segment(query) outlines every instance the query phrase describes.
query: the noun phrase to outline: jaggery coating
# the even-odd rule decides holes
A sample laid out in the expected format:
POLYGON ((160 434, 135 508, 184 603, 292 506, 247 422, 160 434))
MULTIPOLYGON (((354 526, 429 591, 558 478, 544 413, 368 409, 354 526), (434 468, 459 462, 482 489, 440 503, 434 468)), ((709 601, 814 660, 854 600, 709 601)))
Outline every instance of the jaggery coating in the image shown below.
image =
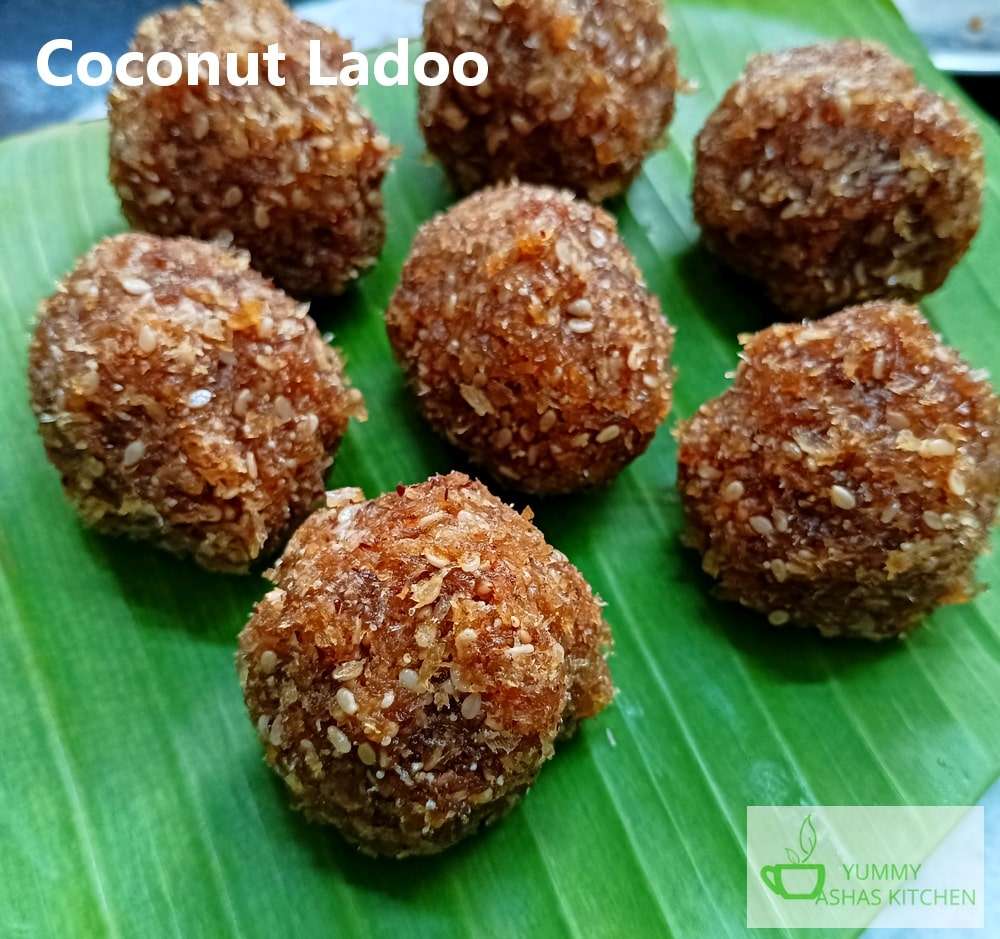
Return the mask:
POLYGON ((870 299, 893 298, 913 300, 938 288, 967 248, 979 226, 984 170, 980 134, 952 103, 916 83, 912 70, 877 43, 846 40, 756 56, 724 97, 697 137, 694 207, 707 246, 737 270, 761 282, 780 311, 807 317, 870 299))
POLYGON ((429 0, 424 11, 424 42, 426 50, 443 54, 451 61, 464 52, 480 52, 489 64, 488 79, 480 86, 464 87, 452 76, 441 86, 419 88, 420 121, 429 149, 440 159, 458 189, 467 192, 493 182, 513 179, 568 187, 597 202, 623 191, 638 172, 645 157, 659 143, 673 115, 677 79, 675 50, 669 40, 661 0, 429 0))
POLYGON ((29 376, 32 403, 48 455, 62 476, 64 490, 85 522, 102 532, 148 539, 178 554, 190 554, 206 568, 242 571, 259 556, 279 547, 288 531, 323 494, 325 470, 351 416, 364 418, 361 393, 348 387, 338 355, 321 338, 304 305, 292 300, 250 268, 247 254, 190 239, 128 234, 105 239, 89 252, 42 305, 30 350, 29 376))
POLYGON ((671 406, 672 372, 668 362, 674 336, 608 213, 563 191, 512 183, 474 194, 424 225, 418 234, 387 312, 388 335, 426 418, 436 430, 510 488, 532 493, 568 492, 607 481, 645 449, 671 406))
POLYGON ((111 180, 132 226, 162 235, 188 235, 204 239, 227 239, 250 252, 253 265, 295 295, 336 295, 375 262, 384 242, 385 226, 380 188, 391 149, 357 100, 353 88, 343 85, 328 87, 310 84, 308 42, 321 41, 323 74, 337 73, 350 44, 335 33, 298 19, 278 0, 208 0, 143 19, 131 47, 148 57, 158 50, 184 54, 215 52, 222 58, 221 83, 212 87, 204 70, 200 84, 159 87, 146 80, 137 88, 116 83, 109 97, 111 180), (263 60, 257 85, 231 85, 226 79, 225 54, 239 54, 239 76, 247 74, 246 53, 263 53, 271 42, 287 55, 279 68, 286 85, 279 87, 268 83, 263 60))
POLYGON ((1000 404, 984 373, 971 370, 954 350, 941 343, 917 309, 900 302, 871 302, 812 323, 775 326, 743 339, 742 360, 730 389, 704 405, 679 431, 679 481, 687 522, 687 542, 701 552, 704 570, 716 579, 719 595, 769 615, 770 623, 816 626, 823 634, 883 638, 911 630, 938 605, 965 602, 975 593, 974 562, 987 545, 1000 494, 1000 404))
POLYGON ((270 576, 276 586, 261 600, 240 636, 237 663, 246 704, 264 744, 267 761, 286 782, 295 803, 311 820, 331 824, 365 852, 395 856, 436 853, 502 815, 519 799, 553 751, 555 740, 608 705, 613 692, 604 655, 612 640, 597 599, 577 569, 546 542, 526 509, 521 515, 466 476, 455 472, 366 501, 359 489, 328 492, 328 508, 311 516, 298 530, 270 576))

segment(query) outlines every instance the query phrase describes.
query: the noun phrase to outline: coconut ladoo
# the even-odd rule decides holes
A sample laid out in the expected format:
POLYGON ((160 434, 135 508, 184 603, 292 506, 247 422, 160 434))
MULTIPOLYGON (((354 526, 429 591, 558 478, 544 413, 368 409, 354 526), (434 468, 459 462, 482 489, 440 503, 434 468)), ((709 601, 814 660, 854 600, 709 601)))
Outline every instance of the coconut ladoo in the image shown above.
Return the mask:
POLYGON ((968 247, 979 226, 984 170, 981 136, 954 104, 918 84, 911 69, 878 43, 846 40, 756 56, 707 121, 697 140, 693 207, 707 246, 737 270, 760 282, 781 312, 811 317, 849 304, 877 298, 915 299, 938 288, 968 247))
POLYGON ((467 192, 490 183, 512 179, 567 187, 598 202, 626 189, 651 149, 659 142, 672 117, 677 80, 675 51, 670 41, 660 0, 585 0, 568 4, 565 0, 429 0, 424 13, 424 49, 443 54, 451 61, 466 51, 484 55, 490 69, 484 85, 466 88, 452 75, 443 85, 419 88, 421 125, 430 151, 439 158, 458 189, 467 192))
POLYGON ((186 81, 164 88, 145 80, 138 88, 116 84, 109 97, 111 180, 132 226, 159 234, 225 240, 250 251, 253 265, 287 290, 302 295, 338 294, 375 262, 383 244, 385 227, 380 187, 391 154, 388 142, 358 103, 353 87, 310 84, 308 41, 320 41, 323 74, 337 73, 350 44, 333 32, 300 20, 278 0, 241 3, 236 0, 208 0, 144 19, 131 47, 147 57, 156 52, 215 53, 225 64, 227 53, 238 53, 238 76, 246 74, 248 53, 259 54, 274 42, 287 57, 279 64, 284 86, 269 84, 262 64, 257 84, 230 85, 224 64, 219 85, 209 85, 210 73, 204 69, 201 82, 191 87, 186 81))
POLYGON ((49 458, 61 474, 64 490, 86 523, 103 532, 147 539, 213 569, 244 571, 254 559, 279 547, 288 531, 322 495, 324 473, 351 417, 365 416, 360 392, 349 387, 337 353, 324 343, 306 310, 250 268, 247 254, 192 240, 128 234, 105 239, 88 253, 42 305, 30 350, 29 376, 32 404, 49 458))
POLYGON ((679 484, 687 521, 687 541, 702 554, 703 568, 716 580, 719 595, 764 613, 773 625, 791 623, 818 628, 824 635, 879 639, 908 632, 939 605, 965 602, 975 594, 974 561, 987 547, 1000 493, 1000 403, 983 373, 971 370, 954 350, 942 344, 916 309, 902 303, 876 302, 854 307, 814 323, 775 326, 743 339, 742 360, 730 389, 704 405, 679 431, 679 484))
POLYGON ((359 489, 328 492, 326 510, 315 513, 298 529, 270 576, 275 586, 258 605, 239 638, 238 669, 249 714, 264 743, 266 759, 287 784, 295 803, 313 821, 331 824, 365 852, 399 857, 438 852, 504 814, 522 795, 553 751, 556 740, 610 703, 612 688, 604 655, 612 640, 598 601, 576 568, 546 542, 526 511, 520 515, 463 474, 452 473, 366 501, 359 489))
POLYGON ((424 415, 434 429, 509 488, 531 493, 564 493, 607 482, 645 449, 671 407, 672 373, 668 360, 674 337, 628 250, 620 240, 612 216, 565 191, 513 183, 477 193, 424 225, 417 235, 386 316, 389 337, 424 415))

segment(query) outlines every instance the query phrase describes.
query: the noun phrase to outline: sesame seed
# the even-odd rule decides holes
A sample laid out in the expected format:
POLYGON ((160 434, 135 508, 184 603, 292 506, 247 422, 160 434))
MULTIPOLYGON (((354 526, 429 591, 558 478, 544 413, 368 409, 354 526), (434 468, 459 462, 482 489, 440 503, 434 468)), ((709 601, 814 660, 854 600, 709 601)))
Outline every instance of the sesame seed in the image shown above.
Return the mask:
POLYGON ((164 204, 172 199, 173 195, 171 191, 164 187, 158 187, 149 191, 145 198, 146 203, 151 206, 156 207, 164 204))
POLYGON ((134 440, 127 445, 123 452, 122 465, 125 467, 133 466, 141 460, 145 454, 145 444, 140 440, 134 440))
POLYGON ((591 301, 581 298, 569 304, 567 310, 573 317, 586 318, 591 314, 593 309, 591 301))
POLYGON ((342 755, 348 753, 351 749, 351 741, 344 732, 334 725, 330 725, 327 730, 327 736, 335 752, 342 755))
POLYGON ((512 442, 513 436, 510 428, 504 427, 494 434, 493 444, 496 448, 502 450, 507 448, 510 444, 512 442))
POLYGON ((829 496, 832 504, 838 508, 845 510, 850 510, 856 508, 856 499, 854 495, 851 491, 840 485, 834 485, 830 487, 829 496))
POLYGON ((770 536, 773 532, 773 526, 770 520, 764 516, 756 515, 749 518, 749 525, 756 533, 762 536, 770 536))
POLYGON ((475 386, 467 384, 459 384, 460 393, 463 398, 476 413, 480 417, 494 413, 494 409, 487 395, 479 388, 475 386))
POLYGON ((897 515, 900 509, 899 503, 895 500, 893 500, 885 507, 880 516, 880 521, 884 524, 889 524, 897 515))
POLYGON ((473 693, 466 696, 461 705, 461 712, 464 719, 472 719, 480 715, 481 707, 481 696, 477 693, 473 693))
POLYGON ((592 247, 599 250, 601 248, 606 244, 607 238, 604 232, 597 228, 591 228, 589 232, 589 240, 592 247))
POLYGON ((213 396, 211 391, 207 389, 197 389, 188 395, 187 402, 190 407, 197 409, 205 406, 211 401, 213 396))
POLYGON ((148 324, 144 323, 140 328, 138 333, 137 342, 138 348, 144 353, 149 353, 155 350, 158 343, 158 337, 156 331, 148 324))
POLYGON ((395 700, 395 693, 393 690, 389 690, 384 693, 380 703, 380 708, 384 710, 392 706, 395 700))
POLYGON ((571 331, 578 334, 583 334, 590 333, 594 328, 594 323, 589 319, 570 319, 568 322, 568 326, 571 331))
POLYGON ((121 277, 119 282, 123 290, 131 295, 140 296, 151 291, 151 287, 146 281, 136 277, 121 277))
POLYGON ((617 425, 609 425, 601 430, 597 435, 595 439, 597 443, 601 444, 612 441, 620 435, 620 427, 617 425))
POLYGON ((772 625, 779 626, 786 624, 790 619, 789 613, 783 610, 776 610, 769 613, 768 618, 769 621, 772 625))
POLYGON ((242 201, 243 195, 242 190, 237 186, 234 185, 229 187, 223 195, 222 200, 223 207, 228 208, 234 207, 242 201))
POLYGON ((359 758, 364 765, 369 766, 374 765, 376 761, 376 755, 373 747, 367 741, 358 746, 357 754, 359 758))
POLYGON ((964 496, 967 490, 965 480, 957 468, 953 468, 950 472, 948 478, 948 485, 951 492, 957 496, 964 496))
POLYGON ((417 689, 419 681, 418 673, 414 669, 404 668, 399 673, 398 679, 400 684, 408 690, 413 691, 417 689))
POLYGON ((358 709, 357 702, 353 692, 346 688, 342 687, 336 692, 336 701, 345 714, 352 715, 356 713, 358 709))
POLYGON ((347 681, 358 677, 363 673, 364 663, 362 660, 352 660, 341 664, 333 671, 333 678, 338 681, 347 681))
POLYGON ((559 238, 555 243, 554 248, 557 258, 562 265, 569 265, 573 259, 573 248, 566 238, 559 238))
POLYGON ((260 671, 267 676, 273 673, 278 663, 278 658, 276 654, 273 650, 268 649, 261 653, 259 661, 260 671))
POLYGON ((956 451, 956 446, 949 441, 941 438, 923 439, 920 444, 920 455, 924 457, 939 457, 953 455, 956 451))
POLYGON ((434 567, 439 569, 444 568, 450 565, 451 561, 445 556, 432 549, 426 549, 423 554, 424 558, 434 567))
POLYGON ((233 409, 234 413, 239 417, 243 417, 247 414, 252 397, 250 389, 244 388, 238 394, 234 402, 233 409))
POLYGON ((922 518, 927 527, 933 530, 942 530, 944 527, 944 522, 940 514, 931 510, 923 511, 922 518))
POLYGON ((514 646, 507 650, 507 654, 513 657, 523 656, 534 652, 534 645, 530 643, 523 643, 514 646))
POLYGON ((543 414, 539 422, 539 430, 543 433, 545 433, 555 425, 557 418, 555 411, 550 409, 543 414))
POLYGON ((878 381, 884 380, 885 374, 885 356, 884 351, 880 349, 875 354, 873 362, 872 371, 873 377, 878 381))
POLYGON ((721 494, 724 502, 733 502, 738 500, 744 495, 744 485, 739 480, 734 480, 726 485, 723 489, 721 494))
POLYGON ((84 395, 93 394, 98 388, 100 383, 100 379, 96 369, 89 369, 77 378, 76 383, 76 387, 79 392, 84 395))
POLYGON ((195 112, 192 121, 192 134, 195 140, 202 140, 208 133, 210 129, 210 121, 209 114, 204 110, 199 110, 195 112))

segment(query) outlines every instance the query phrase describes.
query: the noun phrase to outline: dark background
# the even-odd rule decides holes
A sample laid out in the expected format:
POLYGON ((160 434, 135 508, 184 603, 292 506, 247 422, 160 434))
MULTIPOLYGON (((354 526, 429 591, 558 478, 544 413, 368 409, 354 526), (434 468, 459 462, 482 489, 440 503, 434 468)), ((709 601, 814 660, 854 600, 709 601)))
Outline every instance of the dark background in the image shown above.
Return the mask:
MULTIPOLYGON (((86 51, 104 51, 113 59, 125 51, 137 23, 144 15, 166 6, 175 5, 176 0, 50 0, 0 0, 0 137, 71 118, 89 105, 101 101, 105 89, 87 87, 75 82, 72 86, 60 88, 48 87, 37 77, 35 59, 39 48, 52 38, 67 38, 74 42, 74 56, 86 51)), ((959 78, 967 91, 988 111, 1000 119, 1000 78, 994 77, 959 78)), ((60 53, 55 61, 60 62, 69 53, 60 53)))

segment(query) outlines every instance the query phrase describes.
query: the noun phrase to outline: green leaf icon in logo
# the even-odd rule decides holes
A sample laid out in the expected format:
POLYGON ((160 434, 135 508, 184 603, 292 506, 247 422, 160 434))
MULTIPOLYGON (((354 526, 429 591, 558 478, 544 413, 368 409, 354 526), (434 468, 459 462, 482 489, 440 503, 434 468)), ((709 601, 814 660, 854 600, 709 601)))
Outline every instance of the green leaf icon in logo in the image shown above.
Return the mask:
POLYGON ((784 899, 797 900, 805 900, 814 899, 820 895, 825 881, 825 866, 821 864, 813 864, 807 863, 815 850, 817 842, 817 834, 810 815, 806 816, 800 827, 798 843, 801 854, 790 848, 785 849, 789 863, 764 866, 760 872, 761 879, 774 894, 784 899))
POLYGON ((811 856, 816 846, 817 838, 816 831, 811 818, 811 813, 805 817, 800 828, 799 837, 799 844, 803 854, 801 858, 801 863, 805 863, 811 856))

